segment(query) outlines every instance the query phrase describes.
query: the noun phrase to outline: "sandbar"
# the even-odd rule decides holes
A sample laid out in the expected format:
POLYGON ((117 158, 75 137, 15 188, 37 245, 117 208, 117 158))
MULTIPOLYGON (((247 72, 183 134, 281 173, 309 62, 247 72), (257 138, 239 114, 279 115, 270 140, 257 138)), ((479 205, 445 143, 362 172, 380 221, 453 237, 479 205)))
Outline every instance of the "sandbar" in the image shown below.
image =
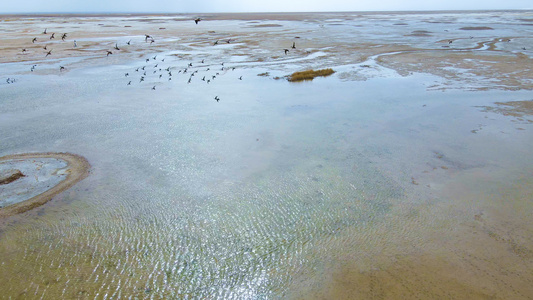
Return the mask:
POLYGON ((66 178, 54 186, 42 193, 32 197, 26 200, 0 209, 0 218, 4 218, 25 212, 42 205, 51 200, 55 196, 68 189, 78 182, 87 177, 89 173, 90 165, 88 161, 84 157, 70 153, 61 153, 47 152, 45 153, 30 153, 6 155, 7 156, 0 157, 0 162, 4 161, 22 159, 53 158, 63 160, 67 162, 67 172, 66 178))

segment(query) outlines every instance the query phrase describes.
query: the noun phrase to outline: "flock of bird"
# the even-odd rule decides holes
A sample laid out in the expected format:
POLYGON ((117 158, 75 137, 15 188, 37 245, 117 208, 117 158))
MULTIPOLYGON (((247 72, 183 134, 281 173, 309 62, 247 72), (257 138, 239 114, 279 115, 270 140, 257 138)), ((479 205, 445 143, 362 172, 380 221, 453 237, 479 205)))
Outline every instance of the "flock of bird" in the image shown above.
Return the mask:
MULTIPOLYGON (((215 81, 216 78, 226 74, 229 70, 234 71, 236 67, 225 67, 223 61, 218 67, 213 64, 207 64, 204 59, 197 63, 189 62, 187 66, 179 68, 174 66, 166 66, 166 68, 161 65, 165 62, 165 57, 158 62, 157 55, 145 59, 145 65, 135 68, 132 72, 140 74, 138 83, 146 82, 148 78, 154 78, 160 83, 163 77, 168 81, 172 80, 173 76, 180 75, 182 78, 184 74, 189 85, 195 78, 201 78, 197 80, 208 84, 215 81), (152 65, 147 64, 152 63, 152 65)), ((105 50, 105 56, 113 55, 114 51, 122 51, 117 42, 112 49, 105 50)), ((44 39, 49 41, 55 39, 56 32, 48 33, 47 28, 41 33, 48 36, 44 39)), ((152 44, 156 42, 153 35, 145 34, 143 42, 152 44)), ((43 46, 45 58, 52 55, 53 49, 49 49, 49 43, 43 46)), ((230 38, 226 40, 217 40, 213 43, 213 46, 219 45, 219 41, 229 44, 235 40, 230 38)), ((64 32, 61 36, 61 40, 65 42, 69 34, 64 32)), ((41 38, 35 37, 31 40, 32 44, 38 43, 41 38)), ((10 84, 16 81, 14 78, 7 78, 6 82, 10 84)), ((203 19, 195 17, 194 21, 196 25, 203 19)), ((38 67, 35 63, 30 70, 32 73, 38 67)), ((77 41, 73 39, 73 48, 78 47, 77 41)), ((65 66, 60 66, 59 71, 61 72, 66 70, 65 66)), ((29 52, 27 48, 22 48, 22 54, 29 52)), ((124 77, 130 77, 131 72, 126 72, 124 77)), ((126 83, 129 87, 134 81, 130 80, 126 83)), ((218 103, 221 99, 216 95, 214 98, 218 103)), ((286 56, 290 50, 288 49, 283 49, 286 56)), ((296 44, 293 42, 291 49, 296 49, 296 44)), ((150 88, 156 90, 157 83, 150 88)), ((125 44, 131 46, 131 39, 125 44)), ((237 77, 237 79, 242 81, 242 76, 237 77)))
MULTIPOLYGON (((203 59, 198 62, 189 62, 184 66, 179 67, 164 64, 167 57, 160 59, 155 55, 151 57, 145 58, 143 66, 136 67, 131 71, 124 73, 124 77, 128 79, 127 86, 130 86, 135 83, 138 84, 147 83, 149 79, 152 80, 151 90, 156 90, 157 84, 153 85, 154 79, 156 83, 161 83, 164 81, 170 81, 174 78, 180 79, 189 84, 194 80, 208 84, 213 82, 230 71, 235 71, 236 67, 226 67, 223 61, 221 64, 216 63, 210 64, 203 59), (138 80, 130 80, 136 73, 138 80)), ((218 102, 220 101, 220 97, 216 96, 213 98, 218 102)), ((234 78, 239 80, 243 79, 242 75, 234 78)))

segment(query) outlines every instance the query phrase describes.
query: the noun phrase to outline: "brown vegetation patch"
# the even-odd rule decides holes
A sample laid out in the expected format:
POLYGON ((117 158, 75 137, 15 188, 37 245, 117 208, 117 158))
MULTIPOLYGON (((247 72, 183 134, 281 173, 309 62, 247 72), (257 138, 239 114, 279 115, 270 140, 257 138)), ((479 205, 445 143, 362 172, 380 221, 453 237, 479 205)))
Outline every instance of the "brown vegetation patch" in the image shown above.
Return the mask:
POLYGON ((296 72, 292 74, 288 77, 288 81, 295 82, 315 79, 313 78, 321 76, 323 77, 328 76, 336 72, 330 68, 326 69, 316 70, 308 70, 300 72, 296 72))

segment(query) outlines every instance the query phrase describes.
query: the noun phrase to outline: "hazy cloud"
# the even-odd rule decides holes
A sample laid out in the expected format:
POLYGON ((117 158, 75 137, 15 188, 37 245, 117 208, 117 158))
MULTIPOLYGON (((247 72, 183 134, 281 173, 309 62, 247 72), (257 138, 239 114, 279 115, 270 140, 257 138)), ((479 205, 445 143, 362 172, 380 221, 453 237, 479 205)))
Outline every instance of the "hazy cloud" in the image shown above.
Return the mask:
POLYGON ((505 1, 497 0, 450 0, 446 1, 438 0, 405 0, 401 1, 395 0, 292 0, 271 0, 261 1, 239 0, 207 0, 201 1, 179 0, 92 0, 28 0, 24 1, 3 1, 0 9, 0 13, 76 12, 162 12, 175 13, 198 12, 276 12, 321 11, 375 11, 420 10, 472 10, 495 9, 524 9, 531 8, 530 0, 509 0, 505 1))

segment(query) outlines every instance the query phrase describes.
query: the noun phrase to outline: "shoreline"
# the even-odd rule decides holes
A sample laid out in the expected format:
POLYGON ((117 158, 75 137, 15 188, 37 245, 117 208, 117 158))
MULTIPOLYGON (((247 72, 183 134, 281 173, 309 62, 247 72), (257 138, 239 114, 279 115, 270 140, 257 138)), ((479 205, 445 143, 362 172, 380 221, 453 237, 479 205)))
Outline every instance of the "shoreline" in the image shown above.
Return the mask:
POLYGON ((91 167, 88 161, 84 157, 70 153, 44 152, 46 153, 33 153, 13 154, 0 157, 0 161, 16 159, 47 158, 52 158, 61 159, 67 162, 67 167, 69 172, 65 180, 62 181, 58 184, 45 192, 24 201, 0 209, 0 219, 23 213, 40 206, 46 203, 59 194, 73 186, 78 182, 82 180, 88 176, 90 167, 91 167))

